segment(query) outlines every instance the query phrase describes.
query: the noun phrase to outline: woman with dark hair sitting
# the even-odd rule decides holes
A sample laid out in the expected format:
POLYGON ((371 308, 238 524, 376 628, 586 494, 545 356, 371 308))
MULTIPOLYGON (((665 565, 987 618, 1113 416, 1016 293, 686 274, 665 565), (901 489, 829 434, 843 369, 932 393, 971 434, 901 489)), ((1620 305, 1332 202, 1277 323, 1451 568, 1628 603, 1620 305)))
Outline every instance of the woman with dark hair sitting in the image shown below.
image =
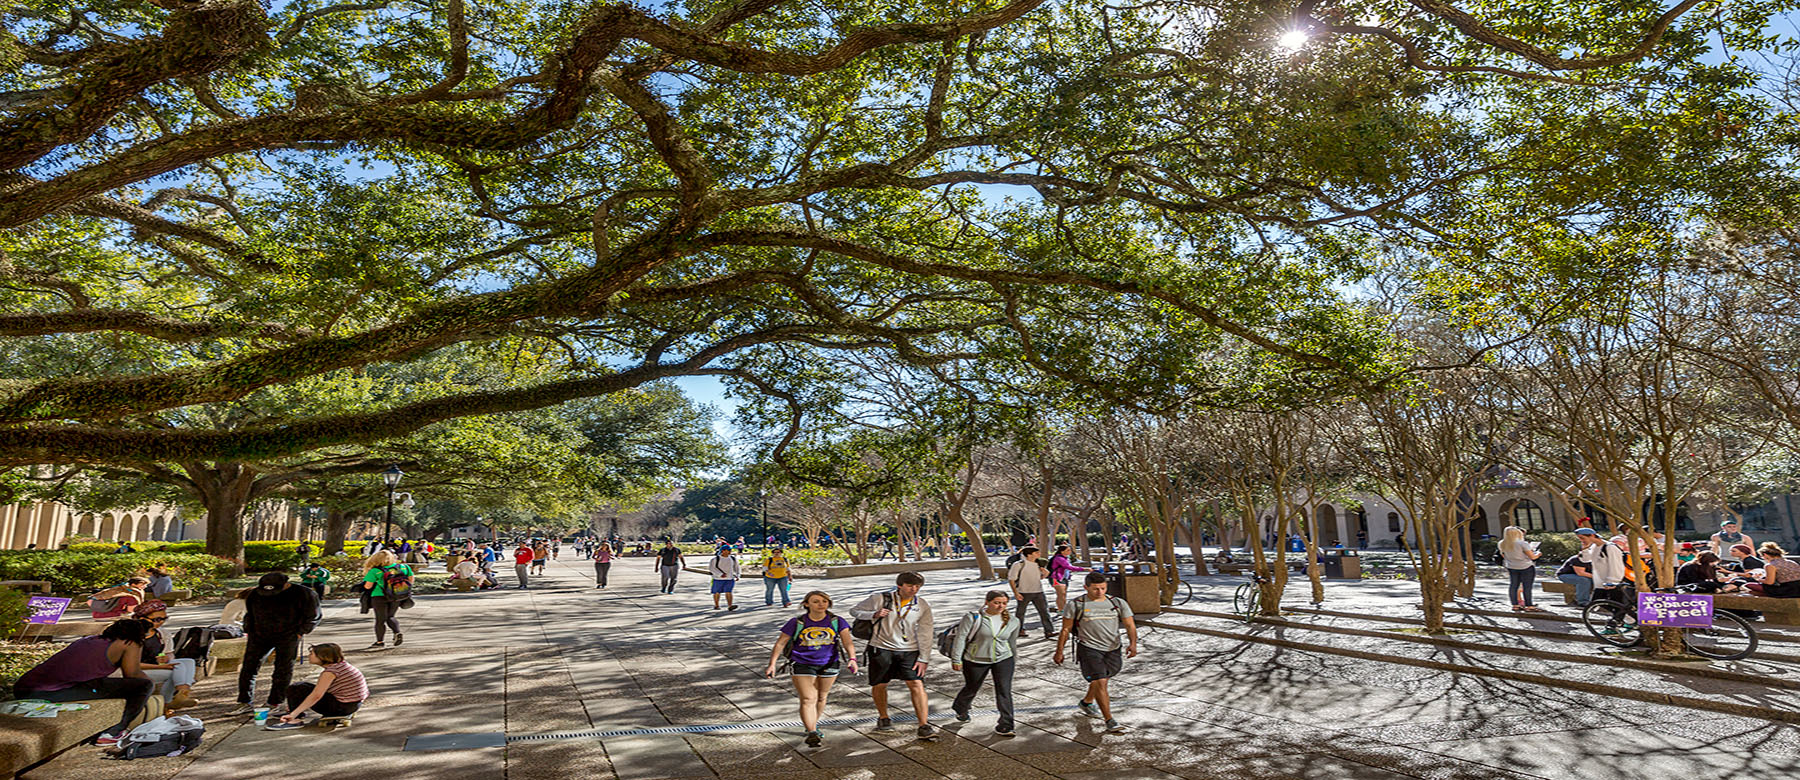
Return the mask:
POLYGON ((1719 577, 1718 565, 1720 557, 1709 551, 1700 553, 1694 560, 1680 566, 1676 573, 1676 586, 1692 585, 1694 592, 1703 593, 1717 592, 1725 586, 1719 577))
POLYGON ((153 632, 153 623, 140 619, 123 619, 110 624, 101 635, 78 639, 26 672, 13 685, 17 698, 61 702, 116 698, 123 699, 125 704, 121 720, 98 736, 95 743, 105 747, 114 746, 144 709, 152 688, 152 681, 141 669, 142 648, 146 636, 153 632), (116 671, 123 676, 116 678, 110 676, 116 671))

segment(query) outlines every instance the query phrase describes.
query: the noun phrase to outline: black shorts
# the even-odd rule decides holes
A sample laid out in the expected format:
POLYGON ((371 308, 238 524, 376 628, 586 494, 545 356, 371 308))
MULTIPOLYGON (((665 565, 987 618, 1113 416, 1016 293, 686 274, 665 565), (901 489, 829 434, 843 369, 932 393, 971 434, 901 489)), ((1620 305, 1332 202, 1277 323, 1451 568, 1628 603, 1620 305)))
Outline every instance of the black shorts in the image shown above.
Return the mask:
POLYGON ((789 674, 796 677, 802 676, 815 677, 837 677, 840 673, 840 667, 834 663, 822 665, 794 663, 789 674))
POLYGON ((1081 673, 1085 680, 1090 681, 1113 678, 1122 670, 1123 656, 1123 649, 1102 650, 1077 643, 1076 656, 1081 673))
POLYGON ((914 670, 913 666, 918 660, 918 651, 894 651, 871 647, 869 659, 869 684, 872 686, 885 684, 893 680, 909 681, 923 679, 914 670))

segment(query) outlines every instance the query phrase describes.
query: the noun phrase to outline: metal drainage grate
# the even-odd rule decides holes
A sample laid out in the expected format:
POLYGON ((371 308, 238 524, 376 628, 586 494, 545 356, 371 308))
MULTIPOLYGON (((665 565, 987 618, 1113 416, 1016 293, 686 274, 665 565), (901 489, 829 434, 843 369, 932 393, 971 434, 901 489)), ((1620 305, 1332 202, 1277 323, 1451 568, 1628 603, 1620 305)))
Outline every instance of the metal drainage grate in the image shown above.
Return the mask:
MULTIPOLYGON (((409 751, 473 749, 502 746, 508 744, 583 739, 609 739, 644 736, 777 731, 802 728, 803 724, 797 720, 784 720, 612 730, 590 730, 533 734, 507 735, 501 732, 459 733, 414 736, 407 739, 403 749, 409 751)), ((820 726, 845 726, 876 723, 880 719, 874 715, 820 720, 820 726)), ((1041 705, 1015 708, 1015 714, 1066 711, 1078 709, 1075 705, 1041 705)), ((1120 704, 1152 705, 1183 700, 1177 697, 1131 701, 1119 700, 1120 704)), ((997 709, 971 710, 971 715, 987 716, 1000 714, 997 709)), ((890 712, 897 719, 908 719, 912 717, 909 711, 895 709, 890 712)))

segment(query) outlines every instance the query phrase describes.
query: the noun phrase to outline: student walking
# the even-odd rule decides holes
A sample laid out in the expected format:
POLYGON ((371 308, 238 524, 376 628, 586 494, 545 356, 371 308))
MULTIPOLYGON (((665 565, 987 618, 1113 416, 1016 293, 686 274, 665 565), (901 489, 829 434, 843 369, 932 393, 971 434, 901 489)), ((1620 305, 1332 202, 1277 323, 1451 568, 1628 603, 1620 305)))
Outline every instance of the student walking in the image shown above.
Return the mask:
POLYGON ((375 616, 375 641, 369 648, 385 648, 385 633, 390 627, 394 634, 394 646, 399 647, 404 640, 397 617, 400 609, 410 605, 415 572, 408 564, 398 562, 392 552, 384 550, 375 554, 366 563, 362 586, 368 598, 364 611, 373 611, 375 616))
POLYGON ((295 683, 286 689, 286 711, 279 718, 271 719, 265 727, 269 730, 286 730, 305 727, 304 714, 309 710, 316 712, 321 718, 346 718, 354 714, 370 694, 363 674, 354 666, 346 662, 340 646, 333 643, 322 643, 312 647, 307 656, 307 662, 321 667, 321 674, 315 684, 295 683))
POLYGON ((823 715, 829 692, 840 672, 840 665, 845 665, 853 676, 858 670, 854 641, 848 621, 829 612, 833 600, 823 591, 812 591, 803 598, 806 615, 790 619, 780 630, 765 676, 773 678, 784 655, 791 665, 790 678, 800 701, 801 720, 806 731, 806 745, 817 748, 823 744, 818 725, 823 715))
POLYGON ((1086 568, 1074 566, 1070 558, 1070 544, 1058 544, 1050 561, 1050 579, 1056 594, 1056 603, 1053 611, 1061 612, 1066 607, 1069 582, 1072 574, 1078 572, 1087 572, 1086 568))
POLYGON ((537 540, 532 547, 532 551, 533 557, 531 563, 534 574, 542 575, 550 557, 551 551, 548 545, 543 540, 537 540))
POLYGON ((658 550, 655 555, 656 561, 655 566, 660 574, 661 582, 661 593, 673 594, 679 572, 685 564, 685 557, 672 540, 666 539, 664 547, 658 550))
POLYGON ((711 590, 715 610, 719 609, 720 595, 724 596, 728 611, 735 611, 737 607, 734 602, 734 589, 736 581, 741 577, 741 569, 730 545, 719 547, 714 557, 709 563, 708 569, 712 579, 711 590))
POLYGON ((604 589, 607 585, 609 572, 613 555, 612 549, 608 545, 600 544, 593 548, 592 558, 594 567, 597 589, 604 589))
MULTIPOLYGON (((227 715, 248 714, 253 708, 254 683, 263 661, 273 652, 274 657, 270 690, 267 699, 269 708, 278 707, 289 683, 302 636, 312 631, 321 619, 317 598, 311 589, 290 583, 285 573, 271 571, 260 578, 258 585, 243 592, 245 611, 242 625, 247 643, 238 676, 237 706, 227 715)), ((392 561, 392 553, 384 551, 376 554, 392 561)))
POLYGON ((996 705, 1001 714, 994 730, 998 736, 1014 736, 1014 710, 1012 690, 1016 656, 1016 644, 1023 621, 1009 614, 1007 592, 994 590, 987 593, 983 608, 966 614, 957 627, 952 646, 952 669, 964 673, 964 685, 955 698, 952 707, 955 719, 964 723, 971 719, 969 709, 985 678, 991 673, 994 682, 996 705))
POLYGON ((773 605, 775 591, 779 589, 783 608, 790 607, 789 591, 791 583, 791 573, 783 549, 778 546, 767 553, 760 562, 765 589, 765 606, 773 605))
POLYGON ((519 585, 519 589, 528 589, 529 583, 529 570, 535 555, 533 549, 526 543, 521 543, 514 553, 515 561, 515 570, 519 585))
POLYGON ((889 714, 887 685, 895 679, 906 683, 917 720, 917 737, 922 740, 935 740, 938 736, 928 720, 929 710, 927 694, 923 681, 933 637, 931 606, 917 594, 925 581, 919 573, 909 571, 897 575, 895 589, 870 595, 850 611, 853 619, 872 621, 868 669, 872 697, 877 707, 879 731, 893 728, 889 714))
POLYGON ((321 603, 325 597, 328 585, 331 578, 331 572, 316 561, 308 562, 306 567, 301 574, 301 581, 304 586, 313 590, 321 603))
POLYGON ((1106 574, 1091 571, 1085 578, 1084 596, 1073 601, 1064 617, 1052 662, 1061 665, 1065 659, 1064 647, 1073 632, 1076 638, 1076 657, 1082 675, 1089 685, 1080 705, 1081 712, 1090 716, 1104 718, 1107 732, 1118 733, 1125 729, 1113 717, 1110 705, 1108 681, 1122 670, 1123 658, 1135 658, 1138 653, 1138 635, 1130 607, 1123 599, 1108 596, 1106 574), (1129 646, 1121 652, 1120 631, 1122 627, 1129 639, 1129 646))
POLYGON ((1036 606, 1044 638, 1048 640, 1055 636, 1044 591, 1044 571, 1037 561, 1042 551, 1034 546, 1026 546, 1020 552, 1020 559, 1009 567, 1007 577, 1015 598, 1018 599, 1017 616, 1021 622, 1025 619, 1028 606, 1036 606))

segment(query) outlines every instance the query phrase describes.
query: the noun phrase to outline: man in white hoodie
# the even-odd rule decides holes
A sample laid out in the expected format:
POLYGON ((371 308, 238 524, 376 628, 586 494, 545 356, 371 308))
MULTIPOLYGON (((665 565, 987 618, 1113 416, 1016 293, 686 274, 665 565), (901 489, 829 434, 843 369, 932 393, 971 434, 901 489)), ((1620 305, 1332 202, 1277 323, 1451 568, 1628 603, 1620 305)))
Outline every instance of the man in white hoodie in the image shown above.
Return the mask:
POLYGON ((935 740, 938 736, 928 721, 928 701, 923 679, 934 638, 931 607, 917 594, 924 581, 920 574, 908 571, 897 575, 895 590, 872 594, 850 610, 853 619, 873 621, 873 634, 868 644, 869 660, 868 666, 869 682, 878 713, 878 730, 892 729, 888 706, 887 684, 895 679, 904 681, 909 691, 917 723, 917 737, 922 740, 935 740))
POLYGON ((741 576, 740 564, 733 554, 733 549, 729 546, 721 546, 709 564, 709 569, 712 579, 711 591, 714 602, 715 610, 719 609, 721 593, 724 597, 729 612, 737 608, 733 600, 733 592, 736 582, 741 576))

